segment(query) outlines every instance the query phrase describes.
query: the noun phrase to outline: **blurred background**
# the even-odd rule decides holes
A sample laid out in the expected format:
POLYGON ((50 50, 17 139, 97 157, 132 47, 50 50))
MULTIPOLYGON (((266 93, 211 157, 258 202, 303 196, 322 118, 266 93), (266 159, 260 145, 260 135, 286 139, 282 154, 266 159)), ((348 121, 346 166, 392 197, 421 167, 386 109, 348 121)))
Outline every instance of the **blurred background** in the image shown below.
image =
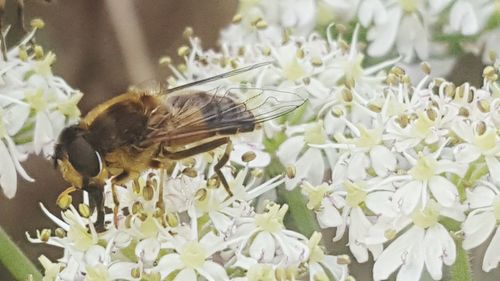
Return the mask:
MULTIPOLYGON (((140 1, 114 0, 74 0, 70 1, 56 0, 48 2, 41 0, 25 0, 26 24, 34 17, 41 17, 46 23, 45 28, 38 32, 36 39, 47 51, 52 50, 58 57, 53 69, 54 74, 61 76, 73 87, 82 91, 84 95, 79 105, 83 115, 98 104, 125 91, 129 85, 154 78, 164 78, 169 75, 168 70, 159 66, 158 60, 161 56, 168 55, 175 58, 179 46, 186 43, 182 36, 185 27, 190 25, 201 39, 205 48, 215 47, 220 29, 229 24, 237 8, 238 1, 232 0, 144 0, 140 1)), ((7 200, 0 192, 0 223, 35 264, 39 265, 37 258, 43 254, 54 260, 62 255, 62 250, 41 244, 34 245, 29 243, 24 235, 26 231, 33 235, 37 229, 54 228, 54 224, 41 213, 39 202, 44 203, 55 215, 60 213, 55 204, 58 194, 68 187, 60 175, 53 167, 51 161, 38 157, 33 157, 22 164, 37 182, 29 183, 21 180, 15 199, 7 200)), ((480 84, 482 67, 478 58, 468 56, 463 58, 453 73, 453 80, 459 83, 468 80, 480 84), (464 72, 460 65, 468 65, 468 73, 478 73, 474 77, 464 76, 464 72), (476 65, 477 71, 471 69, 471 65, 476 65)), ((350 267, 352 275, 358 280, 371 280, 371 267, 368 263, 360 266, 354 265, 350 267)), ((474 259, 474 264, 477 280, 500 280, 500 269, 485 275, 480 270, 481 259, 474 259)), ((14 0, 7 0, 5 24, 14 23, 16 19, 16 6, 14 0)), ((8 38, 10 46, 21 37, 18 27, 14 27, 8 38)), ((14 280, 12 276, 0 264, 0 280, 14 280)), ((334 233, 324 233, 325 240, 328 247, 334 233)), ((347 253, 347 248, 331 249, 336 254, 347 253)), ((74 200, 78 202, 79 198, 75 196, 74 200)), ((477 250, 484 252, 485 248, 477 250)))

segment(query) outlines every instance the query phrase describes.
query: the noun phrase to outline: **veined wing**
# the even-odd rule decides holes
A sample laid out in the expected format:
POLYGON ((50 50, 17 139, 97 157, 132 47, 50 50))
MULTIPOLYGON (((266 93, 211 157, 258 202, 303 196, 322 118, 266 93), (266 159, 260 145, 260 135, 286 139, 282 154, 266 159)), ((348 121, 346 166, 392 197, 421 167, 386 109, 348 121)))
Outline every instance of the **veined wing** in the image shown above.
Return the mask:
POLYGON ((218 88, 211 91, 181 91, 177 94, 172 94, 165 96, 164 112, 151 119, 150 127, 151 131, 146 141, 153 142, 162 142, 168 145, 185 145, 218 135, 230 135, 242 132, 249 132, 254 130, 257 124, 277 118, 294 110, 302 105, 306 100, 294 93, 270 89, 250 88, 231 88, 226 90, 218 88))

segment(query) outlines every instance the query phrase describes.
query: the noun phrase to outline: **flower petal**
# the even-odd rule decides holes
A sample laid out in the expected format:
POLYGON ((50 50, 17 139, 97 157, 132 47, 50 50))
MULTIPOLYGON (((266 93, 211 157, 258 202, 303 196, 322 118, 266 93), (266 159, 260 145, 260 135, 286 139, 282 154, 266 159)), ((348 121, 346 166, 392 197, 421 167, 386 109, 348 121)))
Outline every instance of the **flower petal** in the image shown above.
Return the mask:
POLYGON ((395 192, 393 197, 393 201, 402 212, 406 214, 410 214, 416 207, 421 197, 423 187, 423 183, 420 181, 411 181, 400 188, 395 192))
POLYGON ((447 179, 441 176, 433 176, 429 181, 428 185, 433 195, 440 204, 446 207, 451 207, 458 199, 458 191, 455 185, 447 179))
POLYGON ((404 263, 407 259, 408 251, 416 244, 418 249, 421 246, 417 244, 419 244, 423 241, 424 235, 424 229, 414 226, 406 232, 400 236, 388 246, 376 260, 373 269, 373 280, 381 280, 386 279, 404 263))
POLYGON ((205 261, 201 268, 198 269, 199 273, 204 276, 207 280, 212 281, 220 281, 229 280, 229 279, 225 270, 221 265, 211 261, 205 261))
POLYGON ((184 268, 186 269, 181 270, 176 276, 173 281, 190 281, 197 280, 197 275, 195 271, 193 269, 189 268, 184 268))
POLYGON ((395 157, 390 150, 386 146, 378 145, 370 150, 370 157, 372 164, 372 166, 378 176, 385 177, 389 171, 395 170, 397 162, 395 157))
POLYGON ((498 265, 500 261, 500 227, 497 227, 497 229, 485 253, 482 267, 483 271, 488 272, 492 269, 496 268, 498 265))
POLYGON ((0 139, 0 158, 2 159, 0 162, 0 185, 6 197, 10 199, 14 197, 17 189, 17 176, 15 167, 12 161, 11 156, 8 151, 3 141, 0 139))
POLYGON ((463 248, 467 250, 475 247, 479 245, 485 241, 490 235, 496 225, 496 218, 492 212, 484 212, 482 213, 469 215, 463 224, 462 229, 465 235, 463 243, 463 248))

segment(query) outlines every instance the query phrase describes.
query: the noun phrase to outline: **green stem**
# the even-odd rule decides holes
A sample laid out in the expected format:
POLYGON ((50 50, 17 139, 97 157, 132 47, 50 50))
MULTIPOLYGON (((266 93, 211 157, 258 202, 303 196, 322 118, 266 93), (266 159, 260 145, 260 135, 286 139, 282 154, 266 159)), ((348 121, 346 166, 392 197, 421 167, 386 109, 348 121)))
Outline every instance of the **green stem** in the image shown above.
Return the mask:
POLYGON ((289 206, 289 215, 298 231, 308 237, 310 237, 314 231, 318 229, 317 223, 315 218, 313 214, 307 207, 303 196, 300 191, 300 187, 296 187, 293 191, 288 191, 284 189, 280 189, 280 196, 286 201, 289 206))
POLYGON ((27 280, 30 273, 35 281, 42 280, 42 276, 35 265, 31 262, 3 229, 0 225, 0 263, 4 265, 14 277, 17 280, 27 280))
POLYGON ((457 241, 457 253, 456 260, 451 269, 451 280, 456 281, 473 281, 472 273, 471 269, 469 256, 467 251, 463 249, 461 241, 457 241))

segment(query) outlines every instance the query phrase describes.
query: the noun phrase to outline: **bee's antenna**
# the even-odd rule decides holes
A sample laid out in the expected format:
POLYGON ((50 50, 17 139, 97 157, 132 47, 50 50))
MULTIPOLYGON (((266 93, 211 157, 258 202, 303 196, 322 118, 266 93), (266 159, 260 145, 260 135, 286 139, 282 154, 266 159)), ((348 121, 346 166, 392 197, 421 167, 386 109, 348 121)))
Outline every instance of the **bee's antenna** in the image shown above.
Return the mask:
POLYGON ((262 67, 269 65, 275 62, 276 61, 267 61, 265 62, 259 63, 244 67, 240 68, 220 74, 210 77, 182 85, 169 89, 165 90, 162 94, 166 94, 170 93, 191 87, 197 85, 206 83, 234 76, 243 73, 262 67))

